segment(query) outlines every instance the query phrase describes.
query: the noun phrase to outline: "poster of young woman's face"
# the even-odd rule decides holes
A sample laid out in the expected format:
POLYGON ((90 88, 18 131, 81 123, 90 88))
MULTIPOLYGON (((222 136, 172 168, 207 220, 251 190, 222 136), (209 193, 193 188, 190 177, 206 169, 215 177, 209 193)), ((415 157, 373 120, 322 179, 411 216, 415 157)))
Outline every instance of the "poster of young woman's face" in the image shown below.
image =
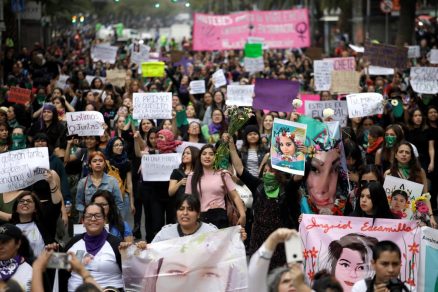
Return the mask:
POLYGON ((306 137, 306 125, 275 118, 272 132, 271 147, 271 159, 273 168, 292 174, 304 175, 305 155, 302 151, 306 137))

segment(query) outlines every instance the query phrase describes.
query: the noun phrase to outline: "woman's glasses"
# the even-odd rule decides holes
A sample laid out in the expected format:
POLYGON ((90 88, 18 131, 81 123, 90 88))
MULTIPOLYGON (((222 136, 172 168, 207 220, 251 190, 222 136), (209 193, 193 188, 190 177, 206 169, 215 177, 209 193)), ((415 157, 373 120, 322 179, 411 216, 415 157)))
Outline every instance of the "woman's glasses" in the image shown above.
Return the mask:
POLYGON ((89 213, 84 215, 84 219, 88 220, 92 220, 94 218, 95 220, 99 220, 103 219, 103 215, 102 213, 98 213, 92 214, 89 213))
POLYGON ((377 180, 361 180, 360 183, 361 188, 363 188, 367 187, 370 183, 375 182, 377 182, 377 180))
POLYGON ((33 200, 29 199, 22 199, 18 201, 18 204, 24 205, 25 204, 32 204, 34 203, 33 200))

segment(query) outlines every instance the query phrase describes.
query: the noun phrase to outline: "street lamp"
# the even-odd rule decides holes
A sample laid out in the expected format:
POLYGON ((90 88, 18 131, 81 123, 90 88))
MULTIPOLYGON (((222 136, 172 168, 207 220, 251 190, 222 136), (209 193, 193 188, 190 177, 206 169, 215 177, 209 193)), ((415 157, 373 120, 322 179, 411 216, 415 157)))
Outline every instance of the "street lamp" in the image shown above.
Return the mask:
POLYGON ((185 5, 186 8, 189 8, 191 6, 190 2, 186 2, 185 5))
POLYGON ((159 7, 160 9, 160 3, 156 2, 158 3, 155 3, 154 7, 158 9, 159 7))

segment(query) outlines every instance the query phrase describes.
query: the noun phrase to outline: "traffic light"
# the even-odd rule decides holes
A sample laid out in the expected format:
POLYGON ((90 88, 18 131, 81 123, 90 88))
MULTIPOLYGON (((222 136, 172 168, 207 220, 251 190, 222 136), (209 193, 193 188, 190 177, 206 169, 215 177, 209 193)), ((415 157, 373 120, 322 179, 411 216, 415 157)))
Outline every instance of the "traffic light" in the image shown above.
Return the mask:
POLYGON ((79 19, 80 22, 83 23, 85 18, 84 17, 82 14, 79 19))
POLYGON ((72 22, 74 25, 77 21, 77 16, 75 15, 73 16, 72 17, 72 22))

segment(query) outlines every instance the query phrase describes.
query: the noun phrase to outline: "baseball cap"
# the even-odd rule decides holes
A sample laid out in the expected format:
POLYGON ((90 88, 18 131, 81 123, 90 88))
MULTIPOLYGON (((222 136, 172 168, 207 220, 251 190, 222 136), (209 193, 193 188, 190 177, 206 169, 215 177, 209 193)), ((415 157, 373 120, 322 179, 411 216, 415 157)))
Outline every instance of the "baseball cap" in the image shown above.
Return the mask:
POLYGON ((5 224, 1 225, 0 226, 0 240, 20 239, 22 236, 22 232, 19 228, 12 224, 8 223, 5 224))

